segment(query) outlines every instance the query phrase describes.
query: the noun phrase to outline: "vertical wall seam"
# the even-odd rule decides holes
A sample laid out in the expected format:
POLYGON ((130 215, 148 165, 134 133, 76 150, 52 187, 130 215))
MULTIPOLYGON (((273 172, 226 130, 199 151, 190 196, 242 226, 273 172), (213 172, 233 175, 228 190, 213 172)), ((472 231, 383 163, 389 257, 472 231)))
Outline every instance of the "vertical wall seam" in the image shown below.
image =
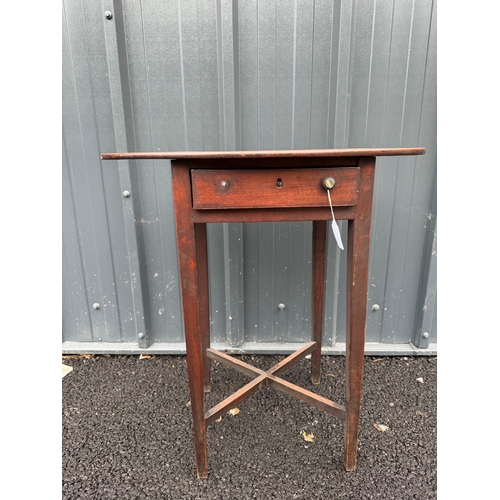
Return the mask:
POLYGON ((313 8, 312 17, 312 23, 311 46, 311 58, 310 69, 311 77, 310 84, 309 107, 309 121, 308 142, 308 146, 310 149, 311 141, 312 124, 313 106, 313 94, 314 60, 314 53, 315 29, 316 7, 316 0, 313 0, 312 5, 313 3, 312 10, 313 8))
POLYGON ((181 0, 178 0, 178 19, 179 41, 180 71, 181 69, 181 85, 182 103, 184 123, 184 131, 185 149, 189 150, 188 140, 187 123, 186 100, 184 69, 183 41, 182 31, 181 10, 181 0))
POLYGON ((242 121, 241 106, 241 86, 240 63, 239 25, 238 0, 232 0, 233 32, 233 57, 234 79, 234 107, 235 129, 235 150, 242 150, 242 126, 241 119, 242 121))
POLYGON ((390 37, 389 42, 387 63, 386 70, 386 78, 384 86, 384 101, 382 121, 383 132, 382 135, 382 140, 384 140, 387 133, 387 113, 386 111, 388 107, 387 105, 387 99, 389 84, 389 79, 391 63, 392 50, 394 27, 394 4, 395 0, 393 0, 392 4, 391 15, 391 20, 390 37))
POLYGON ((346 134, 345 134, 343 147, 348 147, 350 144, 350 131, 351 113, 352 91, 352 73, 355 42, 356 11, 356 0, 352 1, 351 29, 350 33, 349 50, 349 67, 347 79, 347 90, 348 88, 347 98, 346 121, 345 126, 346 134))
MULTIPOLYGON (((114 0, 114 22, 113 27, 116 38, 116 53, 119 76, 118 81, 118 90, 114 89, 110 81, 110 93, 117 92, 121 103, 121 108, 115 105, 115 99, 111 98, 111 105, 115 124, 114 131, 114 141, 116 146, 124 141, 125 150, 132 151, 136 150, 136 132, 134 124, 134 116, 132 92, 130 81, 130 63, 128 55, 125 15, 121 1, 114 0), (123 120, 122 140, 116 125, 116 118, 118 114, 123 120)), ((140 332, 151 335, 150 316, 145 307, 145 296, 149 296, 149 290, 147 274, 144 261, 140 256, 145 254, 144 242, 139 236, 136 225, 136 216, 139 197, 132 195, 131 206, 127 209, 126 203, 121 205, 125 223, 125 238, 127 247, 128 273, 130 280, 130 291, 132 299, 133 318, 135 339, 140 332)), ((135 165, 135 161, 122 161, 110 166, 110 168, 118 168, 121 188, 125 180, 132 194, 137 188, 137 168, 131 169, 131 165, 135 165)), ((106 43, 107 55, 109 45, 106 43)), ((105 35, 108 41, 107 29, 105 35)))
POLYGON ((375 33, 376 9, 377 4, 377 0, 373 0, 373 7, 372 24, 371 33, 370 52, 369 69, 368 73, 367 92, 366 104, 365 113, 365 120, 364 143, 366 147, 368 125, 368 120, 370 108, 370 101, 371 85, 373 62, 374 39, 375 33))
MULTIPOLYGON (((410 60, 412 51, 412 39, 414 27, 415 5, 415 0, 413 0, 412 5, 410 28, 408 39, 408 46, 406 64, 402 111, 401 112, 401 124, 399 136, 399 144, 402 145, 408 88, 408 80, 410 64, 410 60)), ((412 215, 411 209, 414 196, 414 183, 412 183, 410 197, 408 212, 408 216, 406 222, 404 245, 405 250, 403 258, 402 272, 400 278, 399 286, 402 291, 405 278, 404 280, 408 259, 408 249, 410 233, 409 228, 412 215)), ((417 157, 407 158, 408 168, 413 168, 413 179, 415 179, 415 173, 416 169, 417 157), (409 166, 411 161, 412 167, 409 166)), ((399 301, 398 306, 397 315, 398 319, 402 317, 404 305, 403 301, 399 301)), ((422 114, 422 106, 420 106, 420 111, 418 120, 417 137, 418 142, 420 128, 420 121, 422 114)), ((412 340, 413 335, 410 334, 408 341, 412 340)), ((401 161, 398 157, 398 167, 401 161)), ((425 73, 424 78, 425 81, 425 73)))
POLYGON ((216 27, 217 49, 217 63, 218 85, 219 120, 219 131, 220 137, 219 142, 221 150, 226 150, 227 146, 226 145, 225 104, 225 93, 224 70, 223 34, 221 2, 217 0, 215 0, 216 8, 216 27))
POLYGON ((332 15, 331 38, 330 46, 329 63, 328 83, 327 106, 327 118, 326 125, 325 144, 325 148, 329 148, 330 115, 331 117, 330 105, 331 107, 332 79, 332 69, 333 57, 334 37, 335 15, 334 16, 335 9, 335 5, 337 0, 332 1, 332 15))
POLYGON ((273 112, 273 149, 276 149, 277 142, 276 137, 277 133, 276 106, 276 91, 277 87, 276 78, 277 73, 276 68, 276 50, 277 46, 276 43, 277 35, 276 37, 277 29, 277 2, 275 2, 274 5, 275 10, 274 15, 274 63, 273 67, 274 71, 274 77, 273 112))
MULTIPOLYGON (((389 84, 389 79, 391 63, 392 49, 394 29, 394 12, 395 0, 392 1, 391 18, 391 33, 389 42, 385 85, 383 114, 382 123, 383 129, 382 140, 384 140, 387 135, 387 122, 388 124, 386 109, 388 108, 387 104, 387 100, 389 84)), ((385 321, 386 311, 384 306, 381 311, 382 312, 380 320, 381 328, 381 334, 382 336, 384 321, 385 321)), ((385 305, 388 284, 387 279, 384 280, 382 297, 385 305)), ((391 239, 392 239, 394 220, 394 215, 391 217, 389 233, 391 239)), ((385 268, 388 269, 390 258, 390 248, 385 257, 385 268)), ((396 196, 396 191, 393 195, 392 206, 395 206, 396 196)), ((397 186, 397 174, 398 170, 396 170, 395 186, 397 186)))
MULTIPOLYGON (((99 177, 101 181, 104 212, 104 217, 107 241, 109 248, 111 261, 110 266, 113 282, 112 281, 115 294, 116 308, 116 315, 118 319, 118 325, 120 325, 120 338, 121 336, 121 326, 122 324, 120 312, 120 303, 119 294, 117 289, 116 266, 114 256, 114 249, 110 231, 110 227, 108 199, 108 193, 106 190, 106 183, 104 178, 103 167, 101 160, 98 160, 99 172, 99 177)), ((91 105, 93 119, 97 130, 97 115, 95 105, 95 100, 92 94, 91 105)), ((98 151, 102 151, 100 137, 96 129, 95 139, 98 151)), ((89 71, 91 83, 92 83, 92 73, 89 66, 89 71)), ((102 281, 99 275, 99 281, 102 291, 102 281)), ((106 304, 103 303, 102 306, 105 312, 106 304)), ((106 320, 105 322, 106 326, 108 323, 106 320)))
MULTIPOLYGON (((430 265, 432 250, 432 243, 429 244, 429 239, 433 240, 434 232, 434 224, 432 220, 426 221, 427 227, 423 249, 422 263, 421 268, 423 272, 420 273, 419 286, 417 294, 416 317, 412 339, 413 342, 418 342, 417 336, 423 321, 424 315, 420 315, 420 308, 424 306, 427 293, 427 288, 429 280, 430 265)), ((426 52, 419 110, 420 110, 418 121, 417 144, 420 144, 420 136, 422 129, 422 117, 424 106, 424 97, 427 79, 427 70, 432 24, 432 16, 434 5, 432 0, 431 5, 426 46, 426 52)), ((428 211, 431 215, 435 219, 434 207, 436 193, 435 188, 435 174, 433 174, 431 184, 431 190, 428 207, 428 211)), ((415 188, 418 169, 414 168, 410 208, 415 195, 415 188)), ((415 157, 414 164, 418 163, 415 157)))
POLYGON ((405 73, 405 79, 403 96, 403 100, 401 116, 401 123, 399 135, 399 145, 401 146, 402 142, 402 138, 404 127, 404 121, 406 106, 406 99, 408 87, 409 64, 412 46, 412 39, 414 23, 415 4, 415 0, 413 0, 412 4, 412 8, 410 26, 410 31, 408 39, 408 46, 406 66, 405 73))
POLYGON ((260 136, 259 132, 260 118, 260 105, 259 107, 260 99, 260 60, 259 55, 260 45, 259 41, 260 37, 260 24, 259 7, 259 3, 257 0, 256 5, 256 14, 257 36, 257 45, 256 49, 257 53, 257 69, 256 73, 257 77, 257 97, 256 116, 257 114, 256 126, 257 149, 260 149, 260 136))
POLYGON ((293 50, 293 58, 292 81, 292 108, 291 131, 291 149, 294 149, 295 143, 295 103, 296 97, 295 93, 296 87, 296 63, 297 41, 297 1, 299 0, 294 0, 294 27, 293 50))

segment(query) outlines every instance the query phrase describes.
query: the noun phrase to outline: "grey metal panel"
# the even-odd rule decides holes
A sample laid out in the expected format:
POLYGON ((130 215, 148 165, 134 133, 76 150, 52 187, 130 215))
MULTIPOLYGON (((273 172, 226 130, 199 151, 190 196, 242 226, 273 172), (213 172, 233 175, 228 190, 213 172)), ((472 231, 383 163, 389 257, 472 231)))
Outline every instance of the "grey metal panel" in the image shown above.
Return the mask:
MULTIPOLYGON (((436 232, 434 231, 432 238, 432 244, 430 254, 426 263, 427 268, 427 272, 423 271, 422 284, 420 288, 420 292, 423 297, 421 303, 421 316, 418 320, 419 327, 416 328, 415 337, 413 341, 414 345, 420 348, 428 348, 430 342, 435 342, 436 324, 437 316, 436 312, 437 306, 436 279, 437 271, 437 251, 436 232)), ((429 244, 431 239, 429 236, 429 244)))
POLYGON ((312 71, 310 96, 311 106, 309 141, 308 148, 320 148, 331 147, 334 142, 331 133, 334 129, 331 117, 335 117, 336 98, 335 88, 337 80, 340 18, 340 1, 322 0, 315 2, 312 48, 312 71))
MULTIPOLYGON (((417 287, 411 286, 411 280, 418 276, 425 238, 426 218, 426 210, 429 205, 422 197, 429 193, 415 191, 415 179, 419 161, 414 158, 397 161, 399 166, 394 197, 392 221, 392 229, 398 240, 396 245, 395 237, 389 251, 389 266, 387 270, 387 285, 384 311, 389 310, 392 314, 384 314, 382 333, 382 341, 396 341, 405 334, 408 341, 412 338, 418 294, 417 287)), ((401 29, 393 31, 393 36, 397 42, 396 49, 400 44, 407 52, 407 57, 391 57, 391 63, 396 66, 393 70, 398 87, 389 86, 391 98, 401 102, 398 122, 400 142, 417 142, 419 138, 419 127, 427 48, 427 44, 415 43, 421 39, 428 40, 428 34, 422 31, 423 26, 418 22, 421 9, 428 9, 428 5, 418 2, 412 5, 408 4, 397 5, 394 14, 401 29), (417 75, 412 77, 412 71, 418 71, 417 75)), ((432 149, 427 153, 432 159, 432 149)))
POLYGON ((226 269, 229 262, 224 253, 223 247, 224 243, 224 224, 208 224, 207 230, 208 248, 209 272, 209 283, 210 289, 209 293, 210 303, 211 340, 218 342, 227 342, 226 318, 230 315, 226 313, 226 269))
MULTIPOLYGON (((346 336, 346 317, 345 312, 347 305, 345 292, 347 283, 347 271, 346 273, 347 259, 346 252, 339 248, 331 231, 328 231, 327 244, 327 262, 325 290, 325 315, 323 323, 323 342, 325 346, 333 346, 338 342, 345 342, 346 336)), ((344 247, 347 248, 347 221, 339 221, 339 226, 344 247)))
POLYGON ((243 228, 241 223, 223 224, 223 253, 225 257, 224 268, 225 287, 226 331, 226 340, 229 346, 238 346, 242 344, 244 340, 244 317, 243 278, 243 228))
POLYGON ((113 80, 120 82, 117 58, 107 58, 106 49, 116 47, 110 32, 105 30, 103 13, 97 4, 70 2, 63 9, 63 224, 64 260, 67 266, 63 291, 64 295, 72 295, 75 309, 64 310, 63 339, 93 340, 100 342, 116 342, 136 340, 139 332, 146 332, 142 307, 142 294, 137 249, 133 227, 133 212, 130 200, 123 201, 122 190, 131 188, 127 163, 101 170, 99 159, 102 143, 114 148, 126 147, 123 124, 123 101, 119 87, 113 86, 113 80), (71 328, 68 324, 75 315, 88 318, 87 322, 71 328), (100 304, 99 310, 92 307, 93 303, 100 304))
POLYGON ((250 342, 260 341, 271 342, 296 342, 310 339, 311 333, 311 263, 312 227, 311 223, 290 223, 253 223, 244 225, 244 255, 245 341, 250 342), (279 308, 280 303, 284 305, 284 310, 279 308))
MULTIPOLYGON (((89 305, 99 303, 101 308, 97 310, 90 309, 91 331, 86 334, 91 335, 93 340, 114 340, 120 333, 120 323, 118 315, 113 259, 110 243, 110 235, 105 221, 101 220, 106 214, 105 188, 109 178, 104 175, 95 159, 99 157, 98 132, 95 125, 97 116, 93 103, 95 97, 91 95, 91 79, 98 71, 97 62, 88 55, 86 45, 78 42, 76 35, 78 31, 85 32, 87 36, 93 36, 92 23, 85 24, 86 15, 85 6, 79 3, 69 3, 64 10, 67 46, 64 53, 65 63, 63 98, 63 108, 76 110, 71 116, 63 115, 64 143, 66 150, 69 183, 72 187, 71 196, 75 214, 75 225, 79 235, 78 239, 89 305), (86 62, 86 71, 75 71, 78 66, 68 64, 68 60, 86 62)), ((116 171, 107 175, 116 176, 116 171)))
MULTIPOLYGON (((423 96, 429 59, 433 57, 433 49, 429 50, 429 45, 436 33, 429 28, 433 6, 432 2, 395 2, 392 7, 388 2, 356 2, 352 9, 349 84, 348 146, 362 145, 367 147, 382 143, 392 146, 407 144, 425 144, 429 150, 424 160, 412 158, 381 158, 377 162, 372 242, 369 305, 377 304, 381 306, 378 312, 369 310, 368 319, 367 340, 387 343, 409 341, 413 336, 418 290, 411 282, 419 275, 422 258, 431 188, 429 181, 435 165, 432 155, 435 142, 435 116, 428 115, 424 123, 421 119, 426 108, 435 113, 435 101, 432 95, 423 96)), ((428 90, 433 91, 433 83, 429 81, 428 90)), ((430 76, 436 75, 431 67, 430 76)))
POLYGON ((80 252, 79 238, 75 223, 75 212, 71 197, 71 193, 66 156, 63 150, 63 167, 62 210, 63 218, 62 223, 65 230, 63 237, 63 244, 62 305, 64 313, 63 318, 63 330, 66 335, 64 340, 75 341, 92 341, 92 330, 89 315, 89 306, 87 299, 85 277, 80 252))
MULTIPOLYGON (((434 258, 430 255, 435 228, 436 110, 436 30, 434 1, 328 0, 265 1, 107 1, 103 3, 65 2, 63 28, 63 143, 64 265, 63 280, 64 340, 86 342, 102 340, 104 351, 111 342, 136 343, 139 347, 172 346, 174 352, 183 340, 169 161, 99 162, 100 151, 153 150, 283 149, 332 147, 427 146, 427 155, 415 158, 378 158, 373 219, 367 340, 376 343, 409 343, 426 323, 432 345, 436 342, 434 258), (113 11, 113 20, 105 20, 104 10, 113 11), (91 309, 94 301, 104 306, 97 310, 91 309), (128 199, 121 196, 124 189, 132 193, 128 199), (423 315, 423 303, 431 305, 423 315)), ((310 338, 311 223, 209 224, 208 232, 212 341, 258 350, 257 344, 283 346, 310 338)), ((339 250, 329 234, 324 332, 324 344, 333 351, 345 341, 345 252, 339 250)), ((347 241, 347 223, 340 222, 343 239, 347 241)))

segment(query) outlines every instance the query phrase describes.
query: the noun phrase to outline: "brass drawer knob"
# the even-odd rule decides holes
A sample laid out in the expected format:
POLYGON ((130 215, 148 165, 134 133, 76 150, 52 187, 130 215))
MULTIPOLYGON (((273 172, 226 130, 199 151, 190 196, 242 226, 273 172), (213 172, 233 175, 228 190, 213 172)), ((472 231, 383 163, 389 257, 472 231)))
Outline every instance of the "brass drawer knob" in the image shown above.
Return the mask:
POLYGON ((335 179, 332 177, 327 177, 329 178, 325 178, 322 183, 323 187, 327 190, 329 190, 333 188, 335 184, 335 179))

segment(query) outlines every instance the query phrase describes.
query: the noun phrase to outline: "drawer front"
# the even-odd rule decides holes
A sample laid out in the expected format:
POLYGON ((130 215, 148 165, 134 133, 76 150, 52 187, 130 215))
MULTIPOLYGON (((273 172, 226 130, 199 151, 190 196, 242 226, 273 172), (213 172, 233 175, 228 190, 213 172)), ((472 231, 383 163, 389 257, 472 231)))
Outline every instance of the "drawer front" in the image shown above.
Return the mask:
POLYGON ((335 178, 335 186, 330 190, 333 206, 351 206, 357 204, 359 181, 359 167, 333 167, 331 168, 277 169, 242 170, 196 169, 191 170, 193 203, 193 209, 271 208, 276 207, 314 207, 329 206, 327 191, 322 184, 325 178, 331 177, 335 178))

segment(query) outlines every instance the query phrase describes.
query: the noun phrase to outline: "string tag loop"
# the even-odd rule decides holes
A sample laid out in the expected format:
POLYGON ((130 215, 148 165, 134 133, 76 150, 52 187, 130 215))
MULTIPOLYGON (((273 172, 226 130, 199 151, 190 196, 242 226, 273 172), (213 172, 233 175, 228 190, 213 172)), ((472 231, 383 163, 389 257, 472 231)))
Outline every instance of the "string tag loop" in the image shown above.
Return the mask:
POLYGON ((330 189, 327 189, 328 198, 330 206, 332 217, 331 228, 336 241, 340 249, 344 250, 344 247, 342 242, 339 228, 337 223, 335 219, 332 203, 330 193, 330 189))

